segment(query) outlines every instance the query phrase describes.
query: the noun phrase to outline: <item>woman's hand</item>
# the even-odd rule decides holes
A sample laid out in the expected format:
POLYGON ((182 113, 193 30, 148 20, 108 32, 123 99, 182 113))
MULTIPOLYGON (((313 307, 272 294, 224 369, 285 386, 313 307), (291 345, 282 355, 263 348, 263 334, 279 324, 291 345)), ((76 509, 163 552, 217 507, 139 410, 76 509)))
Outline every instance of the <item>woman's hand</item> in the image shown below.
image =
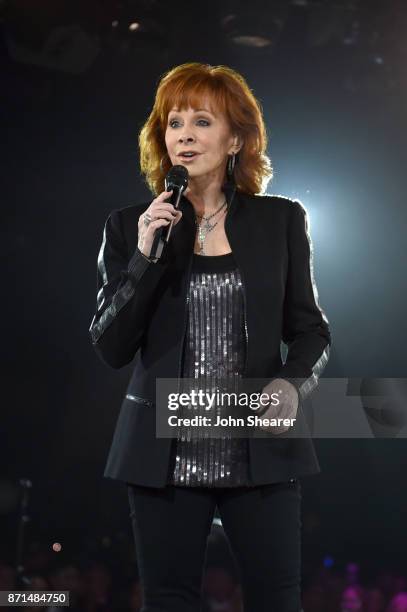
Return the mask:
MULTIPOLYGON (((285 379, 277 378, 272 381, 262 389, 262 393, 267 393, 268 395, 277 394, 279 398, 279 404, 275 405, 270 405, 265 412, 261 415, 260 419, 274 419, 279 418, 284 419, 286 418, 291 419, 296 418, 299 401, 298 393, 296 387, 291 383, 285 379)), ((291 427, 286 425, 272 426, 260 425, 260 428, 271 433, 278 434, 286 432, 291 427)))
POLYGON ((157 228, 168 225, 174 219, 173 225, 178 224, 183 212, 177 209, 170 203, 164 201, 172 195, 172 191, 164 191, 155 198, 145 212, 139 217, 138 226, 138 247, 142 254, 149 257, 154 239, 154 235, 157 228), (147 224, 145 223, 150 219, 152 220, 147 224))

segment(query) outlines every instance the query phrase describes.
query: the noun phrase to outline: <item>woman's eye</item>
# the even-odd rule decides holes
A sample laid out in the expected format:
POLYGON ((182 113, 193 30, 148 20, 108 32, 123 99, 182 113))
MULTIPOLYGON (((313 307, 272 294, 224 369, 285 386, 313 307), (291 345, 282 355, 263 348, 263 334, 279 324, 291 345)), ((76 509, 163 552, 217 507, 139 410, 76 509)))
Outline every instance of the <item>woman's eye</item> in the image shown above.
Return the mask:
MULTIPOLYGON (((203 125, 207 126, 209 125, 209 121, 205 119, 199 119, 198 122, 199 124, 202 124, 203 121, 203 125)), ((180 123, 176 120, 171 120, 168 125, 172 128, 174 127, 174 124, 180 123)))

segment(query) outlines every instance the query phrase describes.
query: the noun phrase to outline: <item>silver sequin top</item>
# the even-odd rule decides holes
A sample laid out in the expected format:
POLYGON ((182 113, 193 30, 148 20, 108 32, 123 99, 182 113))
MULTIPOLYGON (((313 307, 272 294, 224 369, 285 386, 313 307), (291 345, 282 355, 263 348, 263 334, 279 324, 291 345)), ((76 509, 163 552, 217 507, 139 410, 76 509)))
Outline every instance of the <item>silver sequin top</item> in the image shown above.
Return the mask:
MULTIPOLYGON (((243 286, 241 277, 232 253, 216 256, 201 256, 194 253, 189 292, 188 322, 183 355, 182 378, 200 378, 199 389, 209 392, 214 392, 219 378, 234 380, 242 375, 246 353, 244 326, 243 286)), ((203 428, 181 426, 177 429, 176 437, 173 441, 168 483, 177 485, 221 487, 240 486, 250 486, 248 444, 246 438, 232 438, 226 431, 222 438, 209 438, 203 428)), ((192 417, 190 410, 181 408, 178 416, 192 417)), ((200 407, 194 410, 194 414, 205 414, 204 408, 200 407)), ((215 418, 217 413, 215 408, 213 414, 215 418)))

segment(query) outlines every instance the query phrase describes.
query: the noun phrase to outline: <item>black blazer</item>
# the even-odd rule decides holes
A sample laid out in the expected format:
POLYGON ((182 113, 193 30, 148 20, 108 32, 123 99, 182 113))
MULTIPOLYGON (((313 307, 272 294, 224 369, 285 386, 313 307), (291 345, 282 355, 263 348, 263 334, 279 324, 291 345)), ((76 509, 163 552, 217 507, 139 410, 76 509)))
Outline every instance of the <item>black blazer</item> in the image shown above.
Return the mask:
MULTIPOLYGON (((158 263, 150 263, 138 250, 138 219, 150 203, 128 206, 112 211, 106 220, 97 266, 97 306, 89 331, 95 351, 108 366, 118 369, 134 360, 133 372, 122 404, 105 470, 104 476, 136 484, 155 487, 165 486, 169 472, 169 461, 172 439, 155 437, 155 378, 178 378, 181 371, 182 350, 187 320, 187 296, 196 231, 193 205, 183 196, 180 205, 184 215, 176 225, 158 263)), ((331 341, 328 321, 319 304, 312 269, 312 245, 308 230, 307 212, 300 202, 281 196, 247 196, 228 184, 224 189, 230 208, 225 220, 225 231, 242 277, 245 291, 245 322, 247 350, 244 378, 288 378, 296 387, 302 404, 315 387, 328 360, 331 341), (281 340, 289 347, 284 365, 281 356, 281 340)), ((265 438, 249 438, 250 472, 254 484, 271 483, 321 471, 311 439, 268 434, 265 438)))

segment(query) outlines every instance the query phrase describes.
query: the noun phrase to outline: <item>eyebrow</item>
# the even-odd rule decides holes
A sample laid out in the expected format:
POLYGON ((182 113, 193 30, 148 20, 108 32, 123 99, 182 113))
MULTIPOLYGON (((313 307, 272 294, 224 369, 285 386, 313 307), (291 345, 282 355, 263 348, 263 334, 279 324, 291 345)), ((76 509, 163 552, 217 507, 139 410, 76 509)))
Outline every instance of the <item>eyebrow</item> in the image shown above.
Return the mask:
MULTIPOLYGON (((199 109, 194 109, 194 112, 197 113, 202 111, 207 112, 212 115, 215 116, 212 112, 207 109, 203 108, 199 109)), ((173 112, 177 113, 181 111, 173 109, 172 109, 168 112, 173 112)))

